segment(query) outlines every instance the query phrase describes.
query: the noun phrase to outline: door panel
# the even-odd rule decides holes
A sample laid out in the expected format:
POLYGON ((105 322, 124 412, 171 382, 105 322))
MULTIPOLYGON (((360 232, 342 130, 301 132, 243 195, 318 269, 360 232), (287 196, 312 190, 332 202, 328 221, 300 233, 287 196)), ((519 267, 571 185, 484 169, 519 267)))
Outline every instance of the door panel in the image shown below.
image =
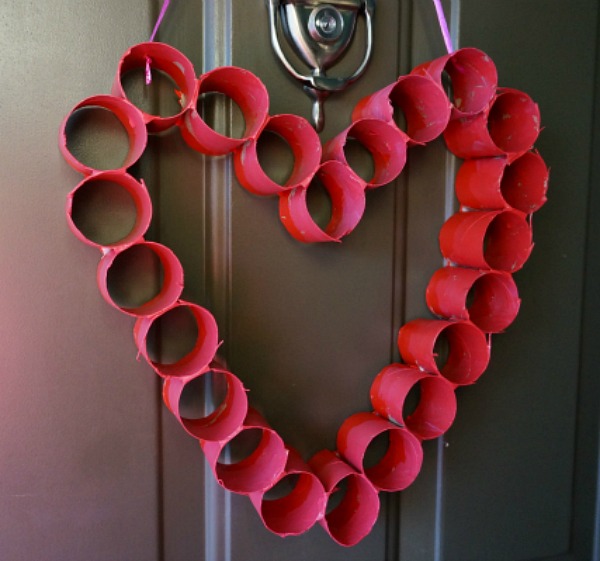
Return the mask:
POLYGON ((28 561, 33 559, 150 560, 158 558, 157 434, 159 403, 157 399, 158 384, 141 363, 135 362, 129 322, 102 301, 94 282, 99 253, 77 241, 67 228, 64 212, 66 195, 81 179, 63 162, 56 148, 60 121, 79 100, 109 88, 118 58, 131 42, 146 36, 149 17, 147 2, 104 2, 20 3, 3 2, 0 12, 1 134, 0 162, 3 295, 0 302, 2 347, 2 390, 0 394, 0 558, 7 561, 28 561))
MULTIPOLYGON (((529 93, 539 103, 545 127, 536 146, 552 168, 548 205, 533 217, 535 249, 527 265, 515 276, 523 303, 517 321, 503 334, 493 338, 492 364, 479 386, 467 389, 461 397, 460 413, 448 441, 445 475, 446 488, 444 549, 447 559, 571 559, 580 546, 576 541, 579 488, 595 489, 595 479, 575 480, 577 436, 597 428, 588 424, 598 407, 586 411, 578 400, 578 389, 592 371, 580 368, 583 269, 586 232, 585 211, 589 194, 590 157, 594 131, 589 116, 594 113, 596 53, 590 46, 596 44, 597 3, 580 4, 565 18, 564 6, 559 2, 497 3, 482 10, 477 2, 461 2, 462 44, 476 44, 491 54, 498 66, 502 85, 512 85, 529 93), (527 33, 518 33, 512 41, 502 40, 525 23, 530 22, 527 33), (563 102, 572 95, 573 104, 563 102), (473 541, 473 535, 486 537, 473 541)), ((588 462, 596 462, 597 446, 582 452, 588 462)))
MULTIPOLYGON (((6 7, 0 15, 3 77, 7 78, 1 100, 3 186, 0 190, 6 271, 2 306, 5 374, 0 400, 0 557, 9 561, 36 559, 244 560, 501 561, 597 559, 598 386, 598 233, 599 125, 595 102, 599 90, 598 5, 591 0, 568 5, 558 0, 492 1, 453 0, 444 3, 458 45, 480 47, 496 61, 502 86, 520 88, 539 102, 544 129, 536 146, 552 169, 548 204, 533 217, 535 251, 515 278, 523 304, 516 321, 502 334, 493 337, 491 366, 475 385, 458 390, 458 418, 443 438, 424 443, 424 465, 415 483, 401 494, 382 495, 382 512, 371 534, 353 549, 338 547, 318 525, 301 537, 282 539, 266 530, 248 499, 223 491, 215 482, 196 441, 187 436, 161 402, 160 385, 144 362, 136 362, 130 320, 103 303, 94 281, 98 255, 72 237, 64 222, 64 198, 80 179, 62 163, 55 144, 60 121, 74 104, 88 95, 108 92, 119 58, 127 47, 148 37, 162 2, 67 2, 58 8, 48 5, 6 7)), ((368 193, 364 220, 341 244, 305 245, 294 241, 279 223, 276 200, 251 195, 237 185, 230 157, 206 158, 188 148, 177 131, 152 137, 144 160, 132 171, 145 179, 153 197, 155 215, 150 236, 174 249, 186 271, 184 298, 208 307, 218 319, 223 357, 248 388, 250 401, 305 459, 320 448, 334 448, 337 428, 349 414, 370 409, 368 388, 379 369, 397 359, 397 328, 410 319, 427 316, 423 292, 432 273, 443 264, 436 241, 440 226, 454 210, 453 177, 458 165, 440 141, 410 151, 407 167, 396 182, 368 193)), ((231 63, 258 74, 269 90, 271 113, 310 114, 310 100, 276 60, 269 43, 264 0, 172 1, 158 37, 185 52, 200 72, 231 63)), ((445 53, 431 2, 381 0, 377 2, 374 58, 365 75, 347 91, 326 101, 324 142, 348 125, 354 103, 422 62, 445 53)), ((240 128, 239 115, 225 102, 218 102, 207 111, 207 120, 222 130, 240 128)), ((272 172, 283 173, 289 162, 274 141, 261 147, 272 172)), ((361 58, 362 29, 343 68, 361 58)))

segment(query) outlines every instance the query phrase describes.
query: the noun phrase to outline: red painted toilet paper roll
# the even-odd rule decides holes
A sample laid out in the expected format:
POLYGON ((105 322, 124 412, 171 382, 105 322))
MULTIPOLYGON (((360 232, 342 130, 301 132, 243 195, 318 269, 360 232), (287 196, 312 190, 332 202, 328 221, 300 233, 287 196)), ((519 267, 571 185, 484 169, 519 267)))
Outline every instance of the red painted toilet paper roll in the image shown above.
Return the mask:
MULTIPOLYGON (((239 431, 247 414, 248 404, 246 391, 241 381, 234 374, 215 365, 209 368, 190 376, 165 379, 163 387, 163 399, 167 407, 186 431, 195 438, 208 441, 223 441, 229 439, 239 431), (225 382, 225 394, 221 403, 217 404, 213 411, 202 417, 189 417, 182 415, 181 407, 182 395, 186 392, 196 389, 190 384, 198 380, 206 380, 209 374, 220 379, 219 382, 225 382)), ((203 397, 204 393, 199 397, 203 397)))
POLYGON ((309 461, 309 465, 323 483, 330 508, 319 522, 332 539, 342 546, 350 547, 358 543, 370 532, 378 517, 380 503, 377 490, 364 475, 356 471, 334 453, 328 450, 323 450, 314 455, 309 461), (339 497, 339 502, 335 503, 339 497))
POLYGON ((461 205, 474 209, 502 209, 510 206, 528 214, 536 211, 545 203, 549 172, 543 160, 537 152, 526 152, 509 164, 508 160, 502 157, 473 159, 465 161, 460 167, 456 176, 455 189, 456 195, 461 205))
POLYGON ((261 130, 268 116, 269 104, 268 92, 262 82, 252 73, 244 69, 230 66, 216 68, 200 76, 197 82, 197 102, 185 115, 180 125, 183 138, 193 149, 209 155, 223 155, 231 152, 248 140, 255 137, 261 130), (245 123, 245 130, 241 138, 236 138, 223 135, 217 132, 204 121, 198 111, 197 103, 201 103, 202 94, 215 93, 223 94, 235 102, 239 107, 243 115, 245 123))
POLYGON ((464 161, 458 170, 455 181, 455 193, 460 204, 471 209, 503 209, 509 207, 502 193, 501 186, 502 177, 508 162, 506 157, 492 157, 490 158, 479 158, 464 161))
MULTIPOLYGON (((183 267, 173 252, 165 246, 154 242, 143 241, 119 250, 110 250, 101 258, 97 272, 97 280, 100 291, 105 300, 112 306, 129 315, 136 316, 153 316, 171 307, 179 298, 183 289, 183 267), (153 253, 160 262, 162 270, 162 278, 159 291, 148 300, 135 306, 121 305, 114 300, 109 286, 110 282, 111 269, 117 261, 125 260, 126 277, 135 278, 135 258, 133 264, 128 264, 126 260, 139 248, 144 248, 153 253)), ((158 275, 159 271, 153 271, 158 275)))
MULTIPOLYGON (((213 315, 206 309, 193 303, 180 300, 156 315, 138 318, 134 326, 134 338, 139 351, 160 377, 185 377, 196 374, 204 370, 212 361, 219 347, 217 323, 213 315), (173 312, 177 312, 183 308, 187 309, 193 318, 196 326, 197 332, 196 340, 192 349, 184 356, 172 363, 163 363, 158 360, 154 360, 149 356, 147 339, 149 332, 153 325, 173 312)), ((164 328, 160 331, 164 334, 164 328)))
POLYGON ((404 364, 397 363, 387 366, 378 373, 370 389, 371 403, 377 412, 391 421, 405 427, 422 440, 436 438, 446 432, 453 422, 456 415, 456 398, 453 385, 440 375, 428 373, 404 364), (406 416, 404 411, 407 395, 416 387, 419 391, 419 400, 413 412, 406 416))
POLYGON ((257 137, 251 139, 234 152, 234 168, 238 179, 242 186, 251 192, 258 195, 275 195, 299 186, 306 186, 314 175, 321 160, 322 149, 319 136, 309 122, 305 119, 296 115, 282 114, 270 117, 257 137), (292 171, 285 183, 280 184, 271 179, 264 171, 258 159, 257 147, 261 135, 266 132, 275 133, 283 139, 291 148, 294 158, 294 163, 292 171))
POLYGON ((373 158, 374 168, 373 176, 366 183, 366 188, 375 188, 386 184, 392 181, 400 174, 406 162, 407 136, 395 126, 377 119, 359 119, 325 144, 323 151, 323 160, 338 160, 348 165, 344 149, 348 139, 353 138, 368 150, 373 158))
POLYGON ((423 457, 423 453, 421 444, 417 437, 408 430, 398 426, 372 413, 363 412, 352 415, 343 422, 337 434, 337 448, 342 457, 366 476, 377 489, 385 491, 401 491, 413 483, 421 468, 423 457), (370 444, 380 435, 387 435, 389 439, 388 448, 382 458, 373 466, 364 466, 365 455, 370 444))
POLYGON ((400 329, 398 337, 398 347, 403 360, 407 363, 425 371, 442 375, 453 384, 460 385, 465 385, 474 383, 486 369, 490 359, 490 349, 484 333, 472 323, 467 321, 454 321, 417 319, 407 323, 400 329), (437 365, 436 358, 443 352, 437 350, 436 344, 445 341, 447 345, 447 354, 440 359, 441 364, 437 365))
POLYGON ((448 149, 459 158, 465 159, 507 155, 511 160, 520 153, 530 150, 539 135, 540 129, 540 114, 538 106, 526 93, 513 89, 500 89, 494 99, 486 110, 474 116, 451 120, 444 132, 444 136, 448 149))
POLYGON ((520 301, 516 284, 512 276, 508 273, 500 271, 486 271, 456 267, 445 267, 436 271, 433 275, 426 290, 426 301, 431 311, 438 316, 449 319, 470 320, 485 333, 498 333, 507 328, 515 319, 519 311, 520 301))
POLYGON ((200 444, 205 454, 207 460, 219 484, 226 489, 241 494, 248 494, 263 491, 273 486, 283 472, 287 460, 288 452, 281 437, 268 425, 264 419, 256 410, 249 408, 247 415, 240 430, 228 440, 216 442, 202 440, 200 444), (227 463, 219 460, 228 454, 226 448, 235 439, 246 433, 250 436, 250 431, 258 433, 260 437, 258 444, 254 450, 244 458, 234 463, 227 463))
POLYGON ((486 109, 496 93, 498 77, 495 65, 489 56, 478 49, 467 47, 418 66, 411 72, 417 74, 429 74, 441 87, 443 83, 443 76, 445 72, 450 79, 452 94, 452 118, 457 118, 478 113, 486 109))
POLYGON ((71 167, 84 175, 88 175, 96 171, 104 171, 92 167, 77 159, 69 150, 68 127, 75 113, 84 109, 100 109, 109 111, 117 118, 127 133, 129 144, 127 156, 121 164, 110 169, 124 173, 126 169, 138 161, 146 147, 148 134, 142 113, 132 104, 126 100, 118 97, 107 95, 98 95, 84 99, 73 108, 62 122, 59 135, 59 148, 64 158, 71 167))
POLYGON ((454 214, 445 222, 440 231, 439 238, 440 248, 443 256, 454 264, 483 269, 495 269, 513 273, 520 269, 527 260, 533 248, 531 227, 524 213, 510 209, 505 210, 460 212, 454 214))
POLYGON ((402 76, 394 83, 360 100, 354 109, 352 115, 353 120, 368 118, 373 119, 379 119, 389 123, 395 123, 394 116, 394 110, 401 111, 406 122, 405 132, 409 139, 409 144, 421 144, 429 142, 441 135, 448 123, 451 111, 451 105, 443 89, 427 75, 419 75, 413 74, 402 76))
POLYGON ((279 214, 283 225, 294 238, 304 243, 338 241, 353 230, 360 221, 364 212, 366 202, 365 193, 365 185, 349 167, 343 163, 335 160, 325 161, 318 169, 316 176, 328 193, 332 207, 331 217, 326 227, 322 229, 313 219, 308 209, 307 202, 307 191, 311 186, 297 188, 281 194, 279 202, 279 214))
MULTIPOLYGON (((114 249, 122 249, 132 244, 142 240, 149 227, 152 217, 152 203, 148 192, 143 180, 139 182, 129 174, 123 172, 106 171, 94 173, 82 180, 67 196, 66 208, 67 222, 69 227, 76 237, 85 243, 101 250, 105 248, 114 249), (77 199, 79 194, 86 190, 92 189, 100 183, 109 183, 119 186, 128 194, 136 209, 134 222, 129 232, 122 237, 101 243, 96 242, 81 231, 73 215, 77 213, 77 199)), ((97 223, 102 225, 105 221, 100 213, 97 217, 97 223)), ((107 211, 113 213, 113 209, 107 211)))
POLYGON ((164 116, 150 114, 142 111, 144 119, 150 132, 161 132, 175 125, 195 101, 196 85, 196 78, 194 68, 189 59, 179 51, 171 46, 160 42, 145 42, 133 46, 126 51, 119 62, 117 73, 113 84, 112 93, 120 97, 127 98, 122 82, 124 75, 133 70, 145 68, 148 61, 152 71, 160 71, 167 75, 174 83, 177 89, 181 110, 174 115, 164 116))
POLYGON ((288 457, 285 469, 273 486, 282 487, 289 483, 292 488, 288 493, 281 497, 270 499, 268 495, 275 490, 252 493, 248 496, 260 516, 266 528, 282 537, 301 534, 307 531, 319 520, 324 516, 326 503, 326 494, 322 483, 300 456, 298 452, 292 449, 288 449, 288 457))
POLYGON ((536 152, 526 152, 505 168, 501 183, 501 191, 504 198, 510 206, 528 214, 539 210, 547 200, 546 196, 548 184, 549 171, 542 157, 536 152))

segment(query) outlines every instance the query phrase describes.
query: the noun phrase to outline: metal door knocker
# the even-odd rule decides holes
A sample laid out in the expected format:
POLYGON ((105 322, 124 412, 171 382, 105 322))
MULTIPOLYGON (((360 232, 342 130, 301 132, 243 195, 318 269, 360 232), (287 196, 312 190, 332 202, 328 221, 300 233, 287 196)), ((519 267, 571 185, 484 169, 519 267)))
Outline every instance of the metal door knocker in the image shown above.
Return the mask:
POLYGON ((343 90, 359 78, 365 70, 371 57, 373 42, 373 15, 375 7, 375 0, 337 0, 333 2, 324 2, 317 0, 268 0, 271 42, 275 52, 282 63, 292 76, 301 82, 304 90, 313 100, 312 120, 316 131, 322 131, 324 124, 323 103, 332 92, 343 90), (326 71, 342 58, 353 39, 357 20, 361 13, 365 15, 366 41, 364 57, 354 72, 348 77, 332 77, 326 75, 326 71), (310 69, 310 74, 306 75, 296 70, 285 54, 279 41, 279 32, 280 28, 295 53, 310 69))

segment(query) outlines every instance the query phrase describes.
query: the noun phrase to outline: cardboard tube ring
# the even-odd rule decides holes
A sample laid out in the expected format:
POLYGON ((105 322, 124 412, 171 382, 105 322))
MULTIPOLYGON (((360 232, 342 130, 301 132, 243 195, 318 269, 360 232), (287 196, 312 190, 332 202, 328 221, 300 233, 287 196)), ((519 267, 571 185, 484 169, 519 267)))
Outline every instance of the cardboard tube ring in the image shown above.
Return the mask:
POLYGON ((248 403, 246 391, 241 381, 234 374, 215 365, 188 377, 173 377, 165 379, 163 387, 163 400, 165 404, 187 433, 196 439, 210 441, 223 441, 229 439, 239 431, 246 416, 248 408, 248 403), (216 404, 212 412, 202 416, 187 416, 182 410, 184 401, 188 400, 193 401, 204 400, 207 385, 211 384, 208 380, 210 374, 213 379, 213 384, 223 386, 226 391, 221 403, 216 404), (197 383, 204 383, 203 391, 198 391, 197 383))
POLYGON ((132 70, 144 68, 148 62, 151 66, 151 70, 163 72, 173 81, 177 88, 179 100, 180 110, 175 115, 163 116, 150 114, 140 109, 149 132, 161 132, 170 128, 178 123, 184 114, 194 102, 196 89, 196 80, 194 68, 189 59, 178 50, 166 44, 158 42, 147 42, 135 45, 126 51, 120 60, 112 91, 114 95, 128 99, 123 86, 123 77, 132 70))
MULTIPOLYGON (((373 158, 374 170, 373 175, 366 183, 366 189, 372 189, 389 183, 398 177, 406 162, 407 136, 394 125, 377 119, 361 119, 356 121, 341 133, 325 144, 323 151, 323 160, 339 160, 352 169, 346 158, 344 147, 349 139, 354 139, 367 149, 373 158)), ((353 170, 359 179, 359 175, 353 170)))
POLYGON ((299 116, 287 114, 283 114, 270 117, 257 137, 251 139, 234 152, 234 167, 236 175, 241 185, 249 191, 258 195, 277 195, 288 190, 301 186, 306 186, 314 175, 320 163, 322 150, 319 136, 307 120, 299 116), (264 171, 258 159, 257 146, 261 136, 264 132, 274 133, 283 139, 291 149, 294 157, 294 164, 290 175, 284 183, 280 184, 271 179, 264 171))
POLYGON ((469 321, 456 321, 417 319, 407 323, 399 330, 398 339, 398 347, 403 360, 407 363, 427 372, 441 375, 456 386, 472 384, 482 375, 488 365, 490 357, 490 348, 485 335, 479 328, 469 321))
POLYGON ((155 315, 137 318, 134 327, 134 338, 139 352, 160 377, 185 377, 196 374, 206 369, 213 359, 219 346, 217 324, 213 315, 206 309, 194 303, 178 300, 174 304, 155 315), (151 358, 148 347, 148 337, 150 330, 158 325, 162 336, 173 336, 173 333, 165 333, 165 328, 161 322, 171 314, 182 310, 187 309, 194 321, 197 335, 193 347, 183 356, 172 362, 162 362, 158 359, 151 358))
POLYGON ((406 124, 400 126, 409 138, 408 145, 423 144, 429 142, 441 135, 448 123, 451 112, 451 105, 443 89, 427 75, 409 74, 398 78, 396 82, 369 96, 359 101, 352 114, 353 120, 368 118, 380 119, 386 122, 396 125, 395 112, 401 111, 406 124))
POLYGON ((388 421, 372 413, 363 412, 352 415, 343 422, 337 434, 337 448, 339 452, 350 464, 363 473, 369 479, 376 489, 384 491, 400 491, 412 484, 421 469, 423 454, 421 443, 411 432, 388 421), (387 450, 374 466, 365 466, 365 455, 370 444, 380 435, 386 435, 389 440, 387 450))
POLYGON ((291 490, 283 496, 273 498, 269 498, 270 491, 262 491, 250 494, 249 497, 253 505, 259 514, 263 523, 268 530, 282 537, 299 535, 307 531, 319 520, 324 516, 326 497, 323 485, 319 479, 302 459, 297 451, 288 448, 288 457, 285 469, 273 486, 292 486, 291 490))
MULTIPOLYGON (((172 251, 162 244, 146 241, 142 241, 118 250, 111 250, 104 254, 99 263, 97 274, 98 286, 103 297, 109 304, 124 313, 135 317, 155 315, 171 307, 179 298, 183 289, 183 269, 180 262, 172 251), (125 276, 128 281, 134 276, 137 263, 135 252, 140 249, 149 251, 159 260, 162 271, 162 279, 159 283, 160 287, 156 293, 143 302, 130 305, 129 303, 121 304, 113 297, 111 286, 111 275, 117 262, 122 265, 125 272, 125 276)), ((136 288, 128 285, 126 289, 129 294, 136 288)), ((157 271, 153 270, 153 276, 158 276, 157 271)))
POLYGON ((463 159, 499 156, 507 156, 510 160, 531 149, 540 132, 540 113, 537 104, 526 94, 514 89, 500 89, 498 93, 487 109, 483 112, 471 117, 464 117, 450 121, 444 133, 444 139, 449 150, 458 157, 463 159))
POLYGON ((517 315, 520 307, 520 300, 516 284, 512 276, 508 273, 500 271, 487 271, 457 267, 444 267, 434 273, 426 289, 426 299, 429 309, 435 314, 443 318, 454 320, 470 320, 485 333, 498 333, 503 331, 513 322, 517 315))
POLYGON ((97 109, 106 110, 116 117, 125 130, 129 140, 128 152, 123 162, 113 167, 107 168, 113 171, 123 172, 138 161, 146 148, 148 134, 142 113, 130 102, 121 98, 109 95, 97 95, 85 99, 78 103, 69 113, 61 124, 59 135, 59 148, 63 157, 72 168, 86 176, 98 171, 107 171, 107 169, 97 169, 79 160, 69 149, 69 128, 76 113, 86 109, 97 109))
POLYGON ((219 485, 228 490, 237 493, 247 495, 267 490, 273 486, 283 473, 287 460, 288 452, 281 437, 270 427, 259 413, 250 407, 241 428, 229 439, 222 441, 200 441, 201 447, 219 485), (226 463, 225 458, 230 450, 230 446, 233 440, 251 432, 260 434, 260 439, 257 446, 249 455, 234 463, 226 463))
POLYGON ((190 147, 202 153, 213 155, 224 155, 230 153, 247 141, 255 137, 261 130, 268 117, 269 103, 268 93, 263 83, 251 72, 241 68, 230 66, 216 68, 200 76, 197 82, 195 104, 186 112, 180 125, 182 136, 190 147), (198 111, 198 104, 202 102, 201 96, 212 93, 223 94, 235 102, 239 107, 243 115, 245 123, 245 129, 240 139, 218 133, 205 122, 198 111))
POLYGON ((500 188, 504 198, 510 206, 527 214, 533 213, 541 208, 546 201, 546 194, 548 186, 549 171, 542 157, 536 152, 526 152, 507 166, 502 177, 500 188))
POLYGON ((295 239, 305 243, 338 241, 353 230, 360 221, 363 215, 366 203, 364 184, 348 166, 336 160, 323 162, 317 171, 316 177, 328 193, 332 206, 331 217, 326 227, 322 229, 315 221, 309 211, 307 204, 307 191, 311 186, 297 188, 281 194, 279 202, 279 211, 282 224, 295 239))
MULTIPOLYGON (((67 196, 66 208, 67 222, 70 229, 77 238, 85 243, 102 251, 106 249, 121 249, 142 240, 150 225, 152 217, 152 205, 150 197, 143 180, 139 182, 129 174, 121 172, 106 171, 95 173, 83 179, 67 196), (127 194, 135 207, 135 219, 128 232, 125 234, 107 241, 97 241, 98 237, 97 228, 92 228, 88 234, 88 229, 83 230, 77 218, 81 204, 80 197, 83 192, 88 192, 101 183, 108 183, 114 186, 118 186, 120 190, 127 194)), ((101 226, 107 222, 100 214, 97 224, 101 226)), ((112 208, 104 212, 119 216, 112 208)), ((124 227, 119 229, 124 232, 124 227)))
POLYGON ((526 152, 511 162, 504 158, 484 158, 468 160, 463 163, 459 169, 456 177, 455 188, 456 195, 461 205, 474 209, 499 209, 511 207, 527 214, 537 211, 546 201, 546 196, 549 171, 540 155, 536 152, 526 152))
POLYGON ((364 475, 356 471, 333 452, 328 450, 324 450, 314 455, 309 461, 309 465, 323 483, 326 492, 327 502, 331 507, 319 522, 328 535, 337 543, 346 547, 354 546, 369 534, 377 519, 380 507, 380 503, 377 490, 364 475), (339 497, 339 502, 334 504, 339 497))
POLYGON ((531 226, 522 212, 509 209, 497 211, 483 211, 457 212, 446 221, 440 230, 439 241, 442 255, 452 263, 463 266, 484 269, 495 269, 512 273, 522 268, 529 257, 533 247, 531 226))
POLYGON ((416 67, 412 73, 430 75, 439 85, 443 86, 443 75, 446 74, 450 80, 451 89, 452 115, 453 119, 476 114, 485 110, 495 95, 498 83, 498 78, 496 66, 488 55, 478 49, 467 47, 416 67))
POLYGON ((381 370, 374 380, 370 392, 371 402, 375 410, 381 415, 394 423, 405 427, 419 438, 423 440, 437 438, 447 431, 453 422, 456 415, 457 406, 454 386, 440 375, 427 373, 405 364, 396 363, 388 366, 381 370), (409 415, 405 416, 406 401, 409 393, 415 389, 419 389, 419 402, 409 415))
POLYGON ((480 158, 467 160, 462 163, 457 172, 455 182, 455 193, 460 205, 471 209, 486 210, 507 208, 508 204, 502 192, 501 186, 502 178, 508 162, 505 157, 492 157, 490 158, 480 158))

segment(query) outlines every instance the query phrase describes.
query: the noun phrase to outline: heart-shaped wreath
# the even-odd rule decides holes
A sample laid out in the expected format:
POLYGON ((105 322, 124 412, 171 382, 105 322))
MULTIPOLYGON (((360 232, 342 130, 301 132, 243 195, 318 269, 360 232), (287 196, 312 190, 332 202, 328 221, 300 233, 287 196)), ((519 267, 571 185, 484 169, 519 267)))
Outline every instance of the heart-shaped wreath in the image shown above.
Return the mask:
POLYGON ((282 536, 304 533, 317 521, 339 545, 352 546, 369 534, 379 512, 378 491, 402 491, 414 481, 423 463, 422 441, 442 435, 452 424, 456 411, 455 388, 475 382, 489 364, 490 334, 501 332, 516 318, 520 302, 512 274, 523 266, 532 249, 531 214, 545 203, 549 169, 533 147, 540 130, 538 106, 525 93, 512 89, 498 89, 496 68, 488 56, 475 48, 465 48, 422 65, 356 104, 350 126, 322 147, 318 136, 305 119, 291 114, 270 116, 267 90, 255 75, 241 68, 221 66, 197 78, 191 63, 182 53, 164 43, 150 42, 133 46, 122 56, 111 95, 97 95, 79 102, 62 122, 59 145, 67 162, 85 177, 67 197, 67 222, 76 236, 102 252, 96 278, 102 295, 112 306, 135 318, 134 336, 139 352, 164 381, 163 400, 185 430, 198 441, 220 486, 249 497, 268 529, 282 536), (398 345, 403 362, 386 366, 375 376, 370 394, 373 411, 359 412, 345 420, 337 433, 337 451, 323 450, 305 462, 249 404, 242 381, 218 362, 216 355, 219 344, 216 320, 207 309, 182 299, 183 269, 175 254, 164 245, 144 239, 152 219, 152 202, 144 183, 126 172, 145 151, 148 133, 159 133, 177 125, 185 141, 194 149, 209 155, 233 154, 235 172, 240 184, 254 194, 279 197, 280 221, 293 237, 304 243, 339 241, 356 227, 365 209, 365 193, 395 180, 405 165, 407 147, 426 144, 442 134, 450 151, 464 161, 458 171, 454 188, 461 208, 440 228, 439 243, 446 265, 433 274, 426 291, 426 302, 436 318, 412 320, 399 330, 398 345), (130 140, 126 161, 112 169, 97 169, 75 154, 68 139, 77 113, 90 108, 107 110, 120 120, 130 140), (135 221, 126 234, 108 241, 83 228, 78 216, 88 193, 109 183, 135 205, 135 221), (181 110, 167 117, 146 113, 128 100, 122 81, 127 72, 151 67, 175 82, 181 110), (127 273, 134 278, 140 251, 152 255, 161 268, 160 289, 140 305, 122 304, 114 293, 111 277, 127 273), (231 98, 240 108, 246 122, 242 138, 227 137, 208 127, 199 110, 204 94, 217 92, 231 98), (193 347, 172 360, 156 356, 149 341, 159 329, 169 330, 168 317, 185 312, 195 326, 193 347), (285 183, 276 182, 263 170, 257 155, 257 143, 266 132, 280 136, 293 151, 294 168, 285 183), (222 401, 203 417, 196 418, 182 411, 182 399, 210 377, 221 379, 226 389, 222 401), (331 220, 321 229, 308 211, 306 193, 318 181, 331 197, 331 220), (345 146, 349 138, 361 143, 373 156, 374 173, 367 182, 346 161, 345 146), (225 459, 233 441, 245 433, 259 434, 257 446, 244 458, 233 463, 225 459), (388 449, 375 465, 364 465, 368 447, 379 434, 388 436, 388 449), (411 414, 405 413, 405 401, 412 388, 420 389, 419 403, 411 414), (288 480, 291 490, 275 499, 266 492, 288 480), (444 339, 448 356, 437 357, 437 344, 444 339), (442 86, 442 78, 451 80, 452 94, 449 98, 442 86), (395 110, 404 113, 403 131, 394 119, 395 110))

